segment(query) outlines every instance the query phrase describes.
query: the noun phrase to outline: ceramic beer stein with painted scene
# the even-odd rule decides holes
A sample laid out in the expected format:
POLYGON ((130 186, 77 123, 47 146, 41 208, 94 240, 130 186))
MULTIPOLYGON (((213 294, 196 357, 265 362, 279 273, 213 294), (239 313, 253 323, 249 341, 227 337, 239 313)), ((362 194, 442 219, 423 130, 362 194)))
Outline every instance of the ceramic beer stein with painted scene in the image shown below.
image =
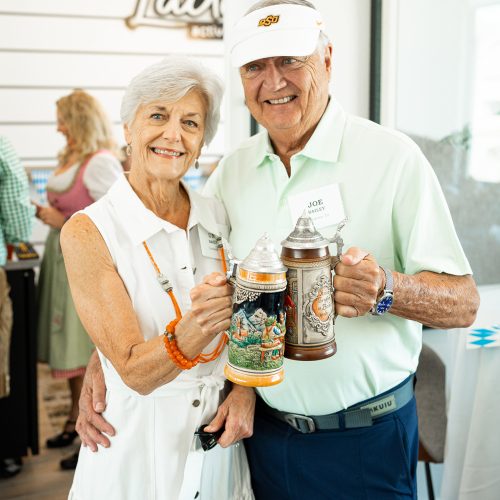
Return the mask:
POLYGON ((283 363, 286 323, 285 308, 286 268, 281 261, 270 238, 265 234, 257 243, 246 259, 237 265, 230 280, 234 287, 232 320, 228 333, 228 361, 224 372, 226 377, 234 383, 247 386, 270 386, 281 382, 284 376, 283 363))

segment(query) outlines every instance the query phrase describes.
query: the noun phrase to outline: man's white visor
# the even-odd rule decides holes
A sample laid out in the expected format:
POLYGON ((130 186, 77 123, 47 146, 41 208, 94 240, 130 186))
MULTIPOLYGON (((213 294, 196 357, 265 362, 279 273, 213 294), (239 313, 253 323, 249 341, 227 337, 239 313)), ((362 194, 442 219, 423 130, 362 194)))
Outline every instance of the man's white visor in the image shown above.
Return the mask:
POLYGON ((312 8, 298 5, 280 4, 253 11, 239 20, 234 27, 230 36, 231 60, 233 66, 240 67, 252 61, 263 58, 281 56, 304 56, 312 54, 316 48, 320 32, 324 29, 324 23, 320 13, 312 8))

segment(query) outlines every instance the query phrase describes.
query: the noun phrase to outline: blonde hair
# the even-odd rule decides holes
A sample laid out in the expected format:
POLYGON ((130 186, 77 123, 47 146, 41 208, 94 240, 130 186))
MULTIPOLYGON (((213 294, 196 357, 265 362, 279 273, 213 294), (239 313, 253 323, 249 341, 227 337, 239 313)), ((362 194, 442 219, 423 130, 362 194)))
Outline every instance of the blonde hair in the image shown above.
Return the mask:
POLYGON ((113 138, 111 124, 100 104, 96 99, 82 90, 76 89, 70 94, 59 99, 56 104, 59 115, 64 125, 67 129, 71 144, 67 144, 58 154, 60 164, 64 165, 68 160, 70 156, 76 154, 76 161, 82 161, 89 155, 103 149, 108 150, 117 155, 118 148, 113 138))

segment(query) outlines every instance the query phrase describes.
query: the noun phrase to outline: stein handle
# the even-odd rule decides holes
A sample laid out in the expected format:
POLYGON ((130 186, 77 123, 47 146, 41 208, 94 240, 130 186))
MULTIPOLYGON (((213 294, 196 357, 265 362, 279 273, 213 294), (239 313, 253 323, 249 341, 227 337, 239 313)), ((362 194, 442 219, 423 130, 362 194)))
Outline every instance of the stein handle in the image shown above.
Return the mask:
POLYGON ((334 297, 334 289, 333 285, 334 271, 335 266, 340 262, 340 258, 337 256, 331 256, 330 263, 331 261, 331 295, 333 311, 334 315, 333 316, 333 324, 335 327, 335 324, 337 316, 334 297))
POLYGON ((347 222, 347 218, 346 218, 339 222, 334 237, 329 239, 330 244, 335 244, 337 249, 336 256, 332 256, 331 262, 332 270, 340 260, 344 246, 344 242, 340 234, 340 232, 347 222))
POLYGON ((229 261, 229 267, 226 276, 227 281, 234 286, 235 286, 236 282, 236 278, 237 268, 241 262, 242 261, 237 259, 232 256, 230 256, 229 261))
POLYGON ((330 257, 330 264, 332 272, 332 274, 336 266, 340 261, 340 257, 336 255, 330 257))
POLYGON ((337 315, 335 305, 334 297, 333 278, 334 270, 336 266, 341 260, 342 253, 344 245, 344 242, 340 234, 340 232, 347 222, 347 218, 345 218, 339 222, 336 232, 333 238, 329 239, 330 244, 335 244, 337 249, 337 255, 331 256, 330 263, 331 267, 332 289, 332 302, 334 311, 333 322, 334 326, 336 321, 337 315))
MULTIPOLYGON (((226 272, 226 277, 227 283, 229 283, 236 290, 237 281, 236 280, 236 272, 237 266, 238 264, 234 261, 236 260, 230 260, 230 266, 227 273, 226 272)), ((229 330, 224 330, 222 333, 226 336, 229 341, 230 339, 230 335, 229 330)), ((233 303, 234 301, 234 292, 232 297, 233 303)))

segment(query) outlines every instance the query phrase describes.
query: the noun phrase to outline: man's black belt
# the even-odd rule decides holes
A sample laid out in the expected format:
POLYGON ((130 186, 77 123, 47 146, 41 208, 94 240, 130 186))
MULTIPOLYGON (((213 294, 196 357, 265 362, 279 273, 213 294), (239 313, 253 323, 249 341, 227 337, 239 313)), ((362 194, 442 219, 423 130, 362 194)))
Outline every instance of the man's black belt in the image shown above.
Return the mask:
POLYGON ((260 402, 259 406, 263 408, 265 412, 286 423, 300 432, 305 434, 314 432, 317 430, 329 430, 367 427, 373 425, 373 420, 389 414, 403 407, 413 398, 414 390, 414 375, 411 376, 394 388, 373 398, 364 401, 342 411, 330 414, 317 416, 308 416, 299 414, 284 412, 271 407, 266 404, 259 398, 260 402))

